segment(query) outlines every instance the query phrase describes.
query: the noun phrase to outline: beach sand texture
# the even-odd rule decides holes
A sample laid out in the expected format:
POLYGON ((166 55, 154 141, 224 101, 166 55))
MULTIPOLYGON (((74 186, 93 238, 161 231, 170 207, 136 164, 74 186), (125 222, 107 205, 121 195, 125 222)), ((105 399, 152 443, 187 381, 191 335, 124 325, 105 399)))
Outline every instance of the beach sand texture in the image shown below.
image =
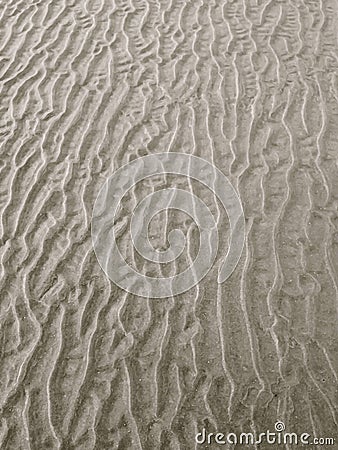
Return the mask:
MULTIPOLYGON (((289 432, 335 438, 338 449, 338 175, 338 1, 331 0, 4 0, 0 2, 0 228, 1 232, 0 321, 0 448, 17 450, 134 449, 188 450, 197 448, 194 436, 204 428, 209 432, 265 432, 281 420, 289 432), (228 177, 242 200, 247 233, 240 264, 225 283, 217 284, 218 265, 195 287, 180 295, 165 299, 140 298, 123 291, 105 276, 92 249, 91 217, 95 200, 106 179, 118 168, 137 157, 170 151, 192 154, 210 161, 228 177)), ((220 217, 221 253, 226 251, 228 228, 225 212, 209 193, 175 175, 149 182, 130 193, 120 213, 121 246, 138 270, 157 274, 155 265, 148 265, 132 250, 127 226, 131 210, 144 194, 168 185, 194 188, 220 217)), ((151 230, 154 244, 165 248, 167 227, 179 224, 191 245, 182 256, 182 262, 163 268, 165 275, 184 268, 196 250, 196 231, 191 220, 176 211, 156 217, 151 230)), ((237 449, 248 447, 211 444, 197 447, 237 449)), ((263 443, 258 449, 278 448, 263 443)), ((287 450, 298 447, 280 445, 287 450)))

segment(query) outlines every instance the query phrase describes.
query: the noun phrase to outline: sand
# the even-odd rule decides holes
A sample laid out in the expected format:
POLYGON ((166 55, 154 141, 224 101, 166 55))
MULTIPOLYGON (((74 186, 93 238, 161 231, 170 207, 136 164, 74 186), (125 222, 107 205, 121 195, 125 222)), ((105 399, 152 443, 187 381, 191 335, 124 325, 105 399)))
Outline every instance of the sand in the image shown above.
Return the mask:
MULTIPOLYGON (((162 450, 206 448, 255 448, 238 445, 196 444, 196 433, 232 433, 273 431, 277 421, 283 422, 287 431, 337 439, 329 448, 338 448, 338 229, 338 179, 337 175, 338 117, 338 3, 333 0, 193 0, 4 0, 0 2, 0 194, 1 265, 0 292, 0 416, 0 449, 27 450, 77 449, 162 450), (204 158, 224 173, 240 197, 245 217, 245 244, 238 265, 224 284, 217 283, 217 272, 228 246, 229 224, 220 204, 203 188, 174 176, 151 180, 128 195, 119 217, 120 245, 127 259, 142 273, 168 276, 185 267, 196 252, 196 231, 192 220, 175 211, 155 217, 150 230, 155 247, 167 249, 167 231, 178 226, 185 234, 189 245, 179 262, 159 267, 144 260, 133 250, 127 228, 133 209, 143 196, 166 186, 189 188, 208 202, 219 220, 220 244, 216 263, 202 281, 184 293, 165 299, 144 298, 127 292, 107 278, 94 253, 91 236, 91 219, 95 201, 106 180, 122 165, 142 156, 166 152, 179 152, 204 158)), ((263 443, 257 449, 294 448, 300 447, 263 443)))

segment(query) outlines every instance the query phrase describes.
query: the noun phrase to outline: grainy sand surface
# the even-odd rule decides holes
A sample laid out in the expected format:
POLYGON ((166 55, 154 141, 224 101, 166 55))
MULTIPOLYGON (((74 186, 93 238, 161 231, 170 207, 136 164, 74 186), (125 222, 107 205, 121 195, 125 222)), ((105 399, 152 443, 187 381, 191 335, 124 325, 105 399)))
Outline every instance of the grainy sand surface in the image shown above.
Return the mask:
MULTIPOLYGON (((27 450, 72 449, 167 450, 196 448, 195 434, 204 428, 209 432, 264 432, 282 420, 287 431, 337 439, 333 446, 311 448, 338 448, 338 256, 338 160, 338 3, 334 0, 1 0, 0 5, 0 173, 1 278, 0 291, 0 414, 0 449, 27 450), (193 154, 214 163, 229 178, 242 200, 246 223, 246 245, 237 268, 225 283, 217 285, 217 266, 194 289, 170 299, 146 299, 126 293, 109 280, 101 270, 92 247, 90 224, 94 202, 107 177, 128 161, 144 155, 169 151, 193 154)), ((183 256, 182 268, 195 247, 194 231, 190 222, 173 211, 172 220, 187 232, 191 246, 183 256)), ((158 245, 165 240, 165 231, 171 215, 155 217, 151 232, 158 245)), ((154 186, 155 180, 126 199, 127 209, 154 186)), ((121 245, 128 254, 128 232, 121 218, 121 245)), ((256 449, 299 448, 295 446, 263 444, 256 449)), ((255 448, 212 444, 197 448, 255 448)), ((132 261, 141 270, 147 270, 137 254, 132 261)), ((164 184, 181 184, 180 178, 168 177, 164 184)), ((224 217, 224 239, 226 243, 227 223, 224 217)))

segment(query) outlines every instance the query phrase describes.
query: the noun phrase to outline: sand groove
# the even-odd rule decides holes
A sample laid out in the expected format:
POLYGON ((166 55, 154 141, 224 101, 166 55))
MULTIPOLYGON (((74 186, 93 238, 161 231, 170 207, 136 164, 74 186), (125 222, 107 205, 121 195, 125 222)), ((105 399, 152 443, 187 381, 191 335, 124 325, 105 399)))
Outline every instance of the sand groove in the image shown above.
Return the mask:
MULTIPOLYGON (((194 435, 204 427, 210 431, 264 432, 281 419, 291 431, 338 439, 338 368, 337 349, 338 284, 337 147, 338 88, 337 3, 333 0, 228 1, 77 0, 0 1, 0 223, 1 233, 0 324, 1 334, 0 446, 4 449, 145 449, 195 449, 194 435), (192 153, 213 163, 229 177, 242 199, 247 225, 245 251, 238 267, 226 284, 217 286, 217 270, 213 270, 197 287, 172 300, 137 299, 111 284, 100 269, 91 246, 90 223, 94 200, 107 177, 118 167, 136 157, 164 151, 192 153)), ((154 237, 162 243, 168 215, 154 224, 154 237)), ((174 218, 193 241, 194 226, 180 217, 174 218)), ((142 198, 142 190, 134 192, 126 202, 126 208, 142 198)), ((143 270, 153 270, 133 255, 133 262, 143 270)), ((127 232, 122 211, 119 224, 122 238, 127 232)), ((225 215, 215 206, 221 224, 225 215)), ((124 250, 130 253, 130 243, 124 239, 124 250)))

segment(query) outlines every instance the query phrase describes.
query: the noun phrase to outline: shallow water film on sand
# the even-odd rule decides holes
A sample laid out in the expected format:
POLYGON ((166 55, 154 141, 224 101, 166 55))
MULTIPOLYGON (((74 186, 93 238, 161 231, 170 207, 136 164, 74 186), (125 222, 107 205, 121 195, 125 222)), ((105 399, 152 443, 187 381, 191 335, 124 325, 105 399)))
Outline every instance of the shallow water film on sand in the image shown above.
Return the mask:
POLYGON ((338 448, 338 42, 338 2, 329 0, 0 0, 0 339, 0 448, 18 450, 129 450, 251 449, 338 448), (124 175, 109 189, 116 173, 124 175), (192 167, 196 158, 203 166, 192 167), (133 170, 118 172, 127 165, 133 170))

